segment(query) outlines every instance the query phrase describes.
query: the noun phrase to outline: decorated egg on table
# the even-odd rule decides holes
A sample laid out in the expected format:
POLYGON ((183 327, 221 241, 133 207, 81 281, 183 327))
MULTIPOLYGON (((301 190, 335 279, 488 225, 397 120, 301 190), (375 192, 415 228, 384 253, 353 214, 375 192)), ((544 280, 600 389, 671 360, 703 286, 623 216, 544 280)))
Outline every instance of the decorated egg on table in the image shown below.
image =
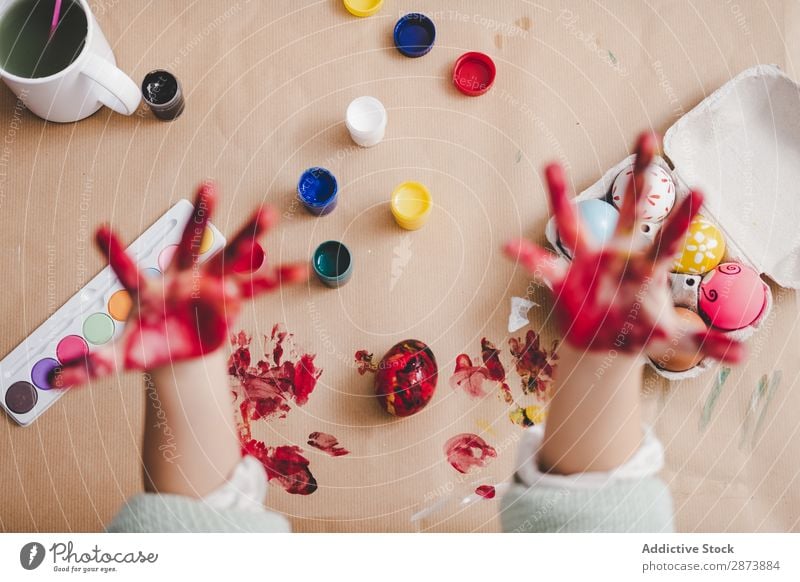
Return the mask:
MULTIPOLYGON (((611 205, 601 199, 591 199, 578 202, 576 206, 578 211, 579 223, 579 232, 588 237, 593 244, 600 246, 604 245, 610 241, 614 233, 620 213, 611 205)), ((572 255, 570 248, 559 238, 563 250, 570 256, 572 255)))
POLYGON ((433 352, 425 343, 417 340, 404 340, 391 348, 379 363, 375 381, 375 391, 380 403, 391 415, 405 417, 417 413, 428 404, 434 394, 438 377, 438 367, 433 352))
POLYGON ((688 274, 704 274, 714 269, 722 261, 726 246, 722 232, 712 223, 698 214, 691 222, 683 243, 682 249, 675 259, 672 270, 679 273, 688 274))
MULTIPOLYGON (((666 345, 648 348, 647 355, 658 368, 673 372, 681 372, 689 370, 699 364, 703 359, 703 354, 698 350, 693 350, 689 352, 680 351, 677 347, 677 340, 673 343, 668 339, 666 345)), ((676 340, 684 336, 707 331, 707 325, 697 313, 683 307, 675 307, 675 313, 678 320, 675 335, 676 340)))
POLYGON ((724 331, 731 331, 744 328, 756 322, 764 311, 767 299, 767 287, 755 270, 739 263, 729 262, 721 264, 704 276, 700 285, 699 308, 701 313, 711 326, 724 331))
MULTIPOLYGON (((655 223, 663 221, 675 205, 676 198, 675 185, 669 174, 661 167, 652 163, 645 171, 643 194, 647 197, 642 206, 641 220, 655 223)), ((621 209, 625 198, 625 194, 633 174, 633 166, 631 165, 616 176, 609 197, 616 208, 621 209)))

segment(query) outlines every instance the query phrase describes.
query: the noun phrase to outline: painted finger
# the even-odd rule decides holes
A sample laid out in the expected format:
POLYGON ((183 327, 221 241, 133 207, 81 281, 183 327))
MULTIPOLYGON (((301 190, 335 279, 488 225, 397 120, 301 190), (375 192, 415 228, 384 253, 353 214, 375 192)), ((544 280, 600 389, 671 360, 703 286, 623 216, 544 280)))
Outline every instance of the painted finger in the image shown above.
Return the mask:
POLYGON ((226 273, 236 273, 240 274, 253 272, 261 268, 264 263, 266 258, 266 254, 262 246, 254 239, 249 239, 241 242, 237 247, 229 262, 227 262, 224 268, 226 273))
POLYGON ((208 272, 219 276, 231 271, 231 265, 235 265, 237 257, 241 257, 241 253, 245 250, 252 247, 252 242, 258 239, 278 221, 277 211, 271 206, 266 205, 257 209, 246 223, 228 244, 223 251, 210 260, 207 266, 208 272))
POLYGON ((716 360, 733 364, 741 362, 744 358, 745 354, 745 347, 741 342, 732 338, 728 335, 713 329, 706 330, 708 331, 695 333, 693 337, 698 349, 708 356, 716 360))
POLYGON ((258 272, 246 275, 239 275, 235 277, 238 283, 238 290, 242 297, 251 298, 261 294, 271 292, 276 290, 283 285, 299 283, 307 281, 310 273, 309 267, 307 263, 284 264, 270 269, 263 273, 258 272))
POLYGON ((658 141, 653 133, 647 132, 640 135, 637 141, 635 149, 635 157, 632 177, 629 181, 624 196, 623 203, 615 231, 615 237, 629 239, 633 233, 642 201, 645 197, 646 171, 653 159, 658 141))
POLYGON ((703 195, 698 191, 692 190, 679 206, 675 208, 659 232, 653 244, 648 251, 648 257, 654 263, 661 263, 672 260, 679 250, 691 222, 698 213, 703 203, 703 195))
POLYGON ((128 254, 120 240, 108 225, 103 225, 98 228, 95 235, 96 243, 105 257, 106 256, 111 267, 117 276, 121 284, 132 294, 138 293, 142 283, 140 272, 134 261, 128 254))
POLYGON ((580 252, 586 247, 586 240, 579 226, 579 217, 573 201, 567 195, 566 181, 562 167, 558 164, 550 164, 544 169, 549 191, 552 213, 555 218, 560 240, 565 245, 575 253, 580 252))
POLYGON ((191 268, 199 254, 199 250, 204 236, 207 224, 215 206, 216 198, 216 189, 214 183, 210 181, 205 181, 199 186, 195 200, 194 209, 187 222, 170 267, 180 270, 185 270, 191 268))
POLYGON ((112 374, 119 369, 121 360, 115 344, 80 357, 63 363, 62 366, 54 368, 49 374, 48 381, 52 387, 60 389, 78 387, 86 384, 95 379, 101 378, 112 374))
POLYGON ((564 264, 560 261, 558 257, 526 239, 521 238, 507 242, 503 248, 504 254, 509 258, 520 263, 526 270, 536 278, 551 285, 563 279, 565 272, 564 264))

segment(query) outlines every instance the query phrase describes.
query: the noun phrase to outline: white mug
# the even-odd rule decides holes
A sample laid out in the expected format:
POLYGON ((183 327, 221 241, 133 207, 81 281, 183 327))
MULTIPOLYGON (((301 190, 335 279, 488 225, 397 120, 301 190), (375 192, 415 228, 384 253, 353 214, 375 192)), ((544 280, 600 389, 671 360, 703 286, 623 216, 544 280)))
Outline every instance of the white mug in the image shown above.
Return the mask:
MULTIPOLYGON (((140 89, 130 78, 117 67, 115 57, 86 0, 72 0, 85 12, 87 24, 86 38, 80 54, 65 68, 47 77, 27 78, 12 74, 0 68, 0 76, 31 112, 44 119, 56 122, 74 122, 88 117, 105 105, 117 112, 126 115, 132 115, 138 107, 141 97, 140 89)), ((0 0, 0 20, 8 9, 17 0, 0 0)))

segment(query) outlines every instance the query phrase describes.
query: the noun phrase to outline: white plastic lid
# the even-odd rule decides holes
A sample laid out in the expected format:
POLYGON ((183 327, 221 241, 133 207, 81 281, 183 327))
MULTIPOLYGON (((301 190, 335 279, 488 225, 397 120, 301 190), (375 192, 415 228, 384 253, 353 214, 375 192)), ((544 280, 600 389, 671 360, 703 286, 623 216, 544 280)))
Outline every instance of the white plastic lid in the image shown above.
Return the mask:
POLYGON ((683 180, 691 186, 701 189, 706 197, 704 212, 724 231, 731 254, 745 257, 758 269, 783 287, 800 288, 800 158, 800 87, 774 66, 760 65, 744 71, 701 102, 667 131, 664 140, 664 150, 683 180))
POLYGON ((386 125, 387 121, 387 113, 385 108, 379 100, 370 96, 364 96, 356 99, 349 104, 346 113, 346 125, 351 132, 365 136, 377 133, 382 132, 386 125))

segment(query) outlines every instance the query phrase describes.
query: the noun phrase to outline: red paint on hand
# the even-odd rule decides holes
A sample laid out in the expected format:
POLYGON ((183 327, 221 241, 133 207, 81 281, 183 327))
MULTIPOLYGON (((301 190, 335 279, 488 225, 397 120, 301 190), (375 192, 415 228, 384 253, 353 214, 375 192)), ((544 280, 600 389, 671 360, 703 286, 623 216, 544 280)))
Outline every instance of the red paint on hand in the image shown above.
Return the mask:
MULTIPOLYGON (((242 261, 254 265, 258 253, 256 240, 275 222, 276 212, 267 207, 260 209, 220 255, 203 265, 198 265, 200 241, 216 202, 216 192, 212 183, 205 181, 198 190, 194 211, 188 221, 174 257, 161 279, 150 279, 143 277, 117 237, 108 226, 101 226, 96 233, 97 243, 121 282, 133 297, 133 306, 122 335, 115 344, 91 352, 87 358, 65 363, 63 368, 55 370, 51 379, 54 387, 76 386, 94 378, 110 374, 121 368, 128 370, 152 369, 180 361, 199 357, 219 349, 229 338, 229 330, 239 313, 244 299, 278 288, 281 283, 303 280, 308 271, 307 266, 282 266, 270 268, 263 265, 252 273, 242 274, 242 261)), ((308 392, 308 379, 297 393, 308 392)), ((309 376, 307 369, 301 373, 309 376)))
POLYGON ((320 432, 314 432, 309 434, 307 444, 324 452, 333 457, 343 456, 349 454, 350 451, 340 446, 337 438, 332 435, 320 432))
MULTIPOLYGON (((619 352, 639 353, 651 342, 670 337, 679 326, 668 289, 667 275, 673 256, 686 232, 692 219, 700 209, 704 197, 694 190, 669 215, 651 248, 638 250, 634 237, 635 225, 642 215, 646 194, 644 190, 644 172, 651 162, 657 145, 655 137, 644 133, 637 142, 633 179, 629 183, 613 240, 600 249, 581 235, 589 229, 578 229, 580 219, 573 203, 568 197, 563 170, 557 165, 548 166, 545 171, 550 193, 551 206, 562 242, 574 250, 572 261, 564 273, 554 267, 555 263, 544 250, 527 241, 514 240, 505 246, 505 253, 533 273, 543 274, 551 285, 555 301, 554 309, 565 340, 576 347, 596 351, 615 350, 619 352)), ((725 361, 738 361, 744 353, 739 343, 733 340, 706 336, 698 346, 706 354, 725 361)))
POLYGON ((455 436, 448 440, 444 446, 444 452, 448 461, 455 469, 461 473, 466 473, 475 468, 483 468, 489 461, 497 456, 495 449, 486 443, 482 438, 477 435, 469 433, 464 433, 455 436))

